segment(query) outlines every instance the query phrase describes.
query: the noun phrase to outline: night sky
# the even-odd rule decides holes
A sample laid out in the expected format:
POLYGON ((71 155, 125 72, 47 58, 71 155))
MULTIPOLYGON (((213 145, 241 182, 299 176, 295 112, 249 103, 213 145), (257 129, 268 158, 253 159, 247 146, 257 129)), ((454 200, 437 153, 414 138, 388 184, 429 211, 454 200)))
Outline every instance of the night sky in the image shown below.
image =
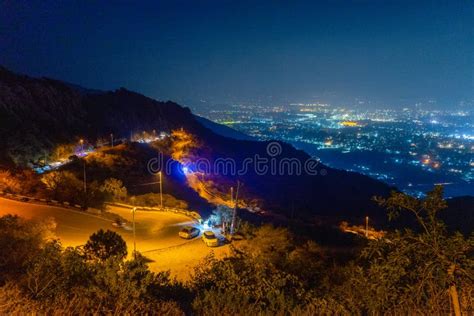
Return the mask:
POLYGON ((474 1, 457 0, 429 2, 417 1, 218 1, 153 1, 140 6, 118 1, 74 1, 0 1, 0 64, 17 72, 38 76, 46 76, 97 89, 113 89, 123 86, 158 99, 171 99, 185 104, 201 100, 212 102, 232 102, 241 100, 304 101, 330 96, 337 101, 358 97, 373 99, 396 107, 408 100, 435 98, 443 105, 449 107, 461 100, 474 99, 474 1))

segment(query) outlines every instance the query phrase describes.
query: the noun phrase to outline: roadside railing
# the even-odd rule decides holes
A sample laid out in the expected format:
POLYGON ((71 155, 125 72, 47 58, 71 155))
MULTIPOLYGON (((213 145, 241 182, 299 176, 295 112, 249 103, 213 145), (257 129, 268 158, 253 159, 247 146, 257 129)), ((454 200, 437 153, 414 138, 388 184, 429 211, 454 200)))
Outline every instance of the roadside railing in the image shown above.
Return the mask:
POLYGON ((26 196, 18 194, 9 193, 2 191, 0 191, 0 197, 2 197, 6 198, 23 202, 33 202, 42 203, 50 205, 60 206, 68 208, 82 209, 82 206, 78 204, 74 204, 69 202, 65 202, 59 201, 52 199, 39 198, 35 197, 26 196))
POLYGON ((199 213, 195 211, 192 211, 184 209, 167 207, 158 207, 136 206, 123 203, 113 202, 106 202, 105 205, 129 208, 131 209, 135 207, 138 210, 149 211, 170 212, 184 215, 198 221, 202 219, 199 213))
MULTIPOLYGON (((72 203, 65 201, 64 202, 51 199, 40 198, 32 197, 0 191, 0 197, 6 198, 23 202, 32 202, 69 208, 77 209, 82 210, 83 208, 81 205, 72 203)), ((131 205, 123 203, 113 202, 106 202, 105 205, 122 207, 126 208, 130 208, 136 207, 138 210, 151 211, 170 212, 184 215, 198 221, 202 219, 198 212, 184 209, 167 207, 156 207, 136 206, 131 205)), ((89 212, 95 213, 93 209, 88 209, 89 212)))

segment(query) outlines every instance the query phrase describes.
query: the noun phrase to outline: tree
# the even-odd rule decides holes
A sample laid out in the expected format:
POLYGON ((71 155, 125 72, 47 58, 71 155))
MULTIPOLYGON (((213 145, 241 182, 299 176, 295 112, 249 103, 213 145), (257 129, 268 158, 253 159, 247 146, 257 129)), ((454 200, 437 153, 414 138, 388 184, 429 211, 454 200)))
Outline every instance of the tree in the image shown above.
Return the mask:
POLYGON ((362 264, 352 279, 352 287, 360 290, 361 295, 360 300, 364 302, 369 314, 416 311, 428 312, 434 314, 446 314, 454 311, 454 315, 460 315, 463 308, 467 310, 473 307, 472 299, 474 268, 473 252, 474 248, 474 237, 466 238, 460 233, 449 235, 444 224, 437 217, 438 213, 446 208, 447 204, 443 199, 443 187, 436 187, 433 191, 428 193, 425 199, 417 199, 402 193, 395 192, 387 199, 378 199, 379 203, 388 209, 390 218, 398 216, 403 212, 407 212, 416 218, 418 225, 418 229, 414 231, 408 229, 388 234, 385 239, 370 242, 368 247, 362 252, 362 264), (466 305, 462 306, 460 297, 472 297, 464 301, 466 305), (452 306, 451 312, 448 306, 452 306))
POLYGON ((114 232, 109 230, 105 231, 101 229, 93 234, 92 234, 84 247, 84 251, 87 257, 92 260, 104 261, 110 258, 123 259, 127 256, 127 247, 125 242, 122 237, 118 234, 114 232))
POLYGON ((230 225, 231 221, 232 221, 233 209, 225 205, 220 205, 215 209, 213 210, 210 218, 214 224, 215 223, 216 225, 220 225, 223 223, 230 225))
MULTIPOLYGON (((130 202, 134 205, 156 207, 161 205, 161 199, 160 194, 156 193, 148 193, 146 194, 134 196, 130 198, 130 202)), ((187 209, 188 205, 185 201, 177 199, 171 195, 167 194, 163 194, 163 204, 165 207, 169 207, 183 209, 187 209)))
POLYGON ((42 176, 41 180, 49 191, 52 192, 52 198, 63 201, 68 201, 74 203, 81 203, 84 201, 84 197, 83 182, 76 177, 75 174, 69 171, 52 171, 42 176))
POLYGON ((11 172, 7 170, 0 170, 0 191, 7 191, 12 193, 16 193, 20 191, 21 189, 21 184, 19 180, 11 174, 11 172))
POLYGON ((108 195, 108 199, 114 201, 124 201, 127 197, 127 188, 124 186, 122 181, 114 178, 108 178, 110 179, 106 179, 100 189, 100 190, 108 195))
POLYGON ((67 159, 74 154, 75 145, 73 144, 62 144, 55 147, 51 156, 51 158, 55 161, 65 160, 67 159))
POLYGON ((291 235, 287 229, 282 227, 277 227, 267 224, 257 228, 244 240, 236 246, 237 249, 262 262, 267 262, 278 266, 282 266, 288 258, 290 252, 294 247, 291 235))
POLYGON ((305 292, 301 283, 297 277, 277 268, 273 264, 257 260, 243 252, 235 252, 232 256, 223 260, 217 260, 212 257, 207 257, 205 263, 196 268, 193 278, 193 285, 196 295, 193 306, 197 314, 204 315, 226 314, 247 315, 265 315, 270 314, 287 315, 293 309, 306 301, 305 292))
POLYGON ((28 263, 25 278, 25 287, 30 295, 34 298, 52 298, 61 293, 64 276, 61 261, 62 249, 60 243, 57 241, 52 241, 47 243, 35 257, 28 263))
POLYGON ((45 243, 45 240, 53 237, 53 231, 55 228, 55 222, 51 219, 45 219, 41 221, 26 220, 17 216, 7 215, 0 218, 0 284, 6 280, 14 278, 25 273, 25 267, 28 261, 38 254, 45 243))
POLYGON ((57 198, 59 188, 63 180, 63 177, 61 172, 57 171, 52 171, 42 176, 41 180, 45 185, 47 189, 53 193, 54 198, 57 198))

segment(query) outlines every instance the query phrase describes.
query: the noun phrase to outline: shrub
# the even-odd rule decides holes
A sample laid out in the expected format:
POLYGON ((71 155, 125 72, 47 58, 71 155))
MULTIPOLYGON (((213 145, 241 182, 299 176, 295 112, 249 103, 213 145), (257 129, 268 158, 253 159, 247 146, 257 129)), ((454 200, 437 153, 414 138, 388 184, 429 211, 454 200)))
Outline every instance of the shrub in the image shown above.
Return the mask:
POLYGON ((84 247, 84 251, 87 257, 92 260, 104 261, 110 258, 123 259, 127 256, 127 247, 125 242, 122 237, 118 234, 114 232, 109 230, 105 231, 101 229, 97 232, 91 235, 89 239, 84 247))

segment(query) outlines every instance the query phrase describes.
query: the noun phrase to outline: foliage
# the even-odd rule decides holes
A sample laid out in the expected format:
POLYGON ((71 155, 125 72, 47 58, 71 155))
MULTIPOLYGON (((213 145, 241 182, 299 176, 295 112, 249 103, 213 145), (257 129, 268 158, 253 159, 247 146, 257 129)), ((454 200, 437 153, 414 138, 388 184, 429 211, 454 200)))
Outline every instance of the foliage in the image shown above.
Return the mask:
POLYGON ((233 242, 230 256, 220 260, 211 255, 195 269, 193 277, 186 285, 170 280, 168 272, 153 273, 147 267, 145 258, 138 254, 134 260, 124 261, 126 254, 125 242, 117 233, 100 231, 92 235, 84 248, 62 248, 60 244, 49 237, 50 224, 23 220, 13 216, 0 218, 0 313, 91 314, 146 314, 183 315, 185 310, 188 314, 203 315, 347 315, 452 314, 458 301, 460 311, 467 314, 474 309, 473 262, 474 237, 467 238, 458 233, 449 234, 437 214, 445 208, 441 189, 436 189, 420 200, 398 193, 378 201, 396 215, 402 216, 408 211, 414 214, 420 225, 418 230, 393 231, 380 240, 368 241, 358 257, 350 260, 342 259, 312 241, 293 234, 283 227, 242 225, 242 240, 233 242))
MULTIPOLYGON (((153 207, 157 207, 161 205, 161 199, 160 194, 154 193, 146 193, 148 194, 139 195, 131 197, 130 200, 134 205, 146 206, 153 207)), ((188 205, 185 201, 177 199, 173 196, 168 194, 163 194, 163 206, 166 207, 183 209, 187 209, 188 205)))
POLYGON ((96 167, 105 168, 116 172, 122 169, 134 166, 134 162, 132 158, 120 154, 120 151, 111 150, 101 151, 100 150, 95 152, 88 155, 87 160, 88 165, 94 168, 96 167))
POLYGON ((92 260, 105 261, 110 258, 115 258, 122 259, 126 257, 127 253, 127 249, 126 244, 122 237, 118 234, 110 230, 104 231, 102 229, 97 232, 91 235, 84 247, 84 250, 86 257, 92 260))
POLYGON ((64 275, 61 263, 61 245, 56 241, 47 243, 32 260, 28 262, 24 284, 25 287, 32 298, 46 298, 44 297, 52 298, 60 294, 64 281, 63 277, 64 275))
POLYGON ((106 193, 101 185, 97 181, 87 182, 87 193, 85 196, 83 180, 78 178, 75 174, 69 171, 51 171, 42 176, 41 181, 45 186, 51 198, 56 200, 63 201, 100 208, 101 209, 106 198, 106 193))
POLYGON ((322 250, 311 241, 300 245, 293 238, 287 229, 268 225, 257 227, 245 225, 244 240, 237 243, 233 249, 233 254, 225 260, 218 260, 210 257, 196 269, 193 284, 197 296, 193 303, 194 309, 199 313, 211 315, 223 311, 228 314, 248 315, 246 314, 278 315, 309 312, 313 306, 323 306, 325 301, 317 297, 314 291, 317 287, 315 283, 320 280, 320 273, 316 270, 324 266, 322 250))
POLYGON ((211 268, 198 268, 194 277, 194 285, 197 296, 193 304, 198 313, 209 314, 215 314, 222 310, 231 313, 252 314, 265 313, 283 313, 304 302, 305 296, 304 288, 297 277, 275 268, 272 264, 256 261, 244 254, 236 252, 232 257, 220 261, 210 257, 202 266, 211 268))
POLYGON ((68 159, 71 156, 75 154, 75 144, 61 144, 56 146, 53 150, 51 155, 51 159, 54 161, 59 161, 68 159))
POLYGON ((114 178, 108 178, 110 179, 106 179, 100 188, 100 190, 106 194, 107 194, 107 199, 113 201, 124 201, 127 197, 127 188, 124 186, 122 181, 114 178))
MULTIPOLYGON (((120 256, 111 256, 104 260, 89 260, 80 248, 71 248, 63 249, 57 241, 44 241, 44 227, 35 222, 23 220, 12 216, 0 217, 0 229, 13 239, 14 245, 20 246, 19 242, 23 241, 21 248, 8 248, 8 253, 15 258, 9 258, 21 267, 13 277, 13 267, 2 265, 0 272, 0 314, 143 314, 156 313, 164 315, 184 315, 178 304, 165 296, 166 290, 172 288, 178 296, 183 292, 180 286, 172 283, 167 273, 153 273, 149 271, 144 258, 139 256, 134 260, 126 261, 120 256)), ((0 241, 4 240, 2 235, 0 241)))
POLYGON ((21 184, 19 180, 11 174, 11 172, 7 170, 0 170, 0 191, 15 193, 19 192, 21 189, 21 184))
POLYGON ((181 162, 183 164, 192 159, 193 153, 194 151, 202 146, 197 139, 195 135, 189 133, 183 129, 177 129, 172 131, 171 137, 172 141, 171 148, 172 158, 177 161, 181 162))
POLYGON ((47 189, 51 192, 53 199, 64 201, 69 201, 75 203, 80 203, 84 200, 83 184, 72 172, 66 171, 53 171, 43 175, 41 180, 45 185, 47 189))
POLYGON ((0 271, 2 272, 0 276, 0 284, 6 280, 13 279, 19 275, 24 273, 27 263, 31 261, 40 251, 46 240, 54 237, 52 232, 55 227, 55 222, 51 219, 45 219, 41 221, 26 220, 17 216, 7 215, 0 218, 0 271))
POLYGON ((363 268, 359 270, 360 278, 352 280, 357 284, 363 283, 366 290, 362 293, 361 299, 369 311, 377 313, 392 312, 399 310, 426 311, 437 314, 449 313, 449 305, 453 303, 454 298, 448 294, 451 290, 462 291, 472 291, 473 287, 474 267, 473 253, 474 249, 474 235, 467 239, 460 233, 448 235, 445 225, 438 219, 438 213, 446 208, 446 203, 442 197, 443 192, 441 187, 437 187, 424 198, 419 200, 401 193, 393 192, 389 199, 379 199, 379 203, 387 207, 391 217, 400 216, 402 211, 409 212, 415 216, 419 225, 419 231, 408 230, 395 232, 387 235, 386 239, 371 242, 367 248, 362 252, 363 268))
POLYGON ((276 228, 271 225, 264 225, 254 230, 253 233, 237 246, 237 249, 260 261, 269 262, 280 267, 287 260, 291 250, 294 248, 292 237, 287 229, 282 227, 278 227, 276 228))
POLYGON ((225 205, 218 205, 216 209, 213 210, 210 219, 213 220, 211 221, 217 225, 221 225, 223 223, 231 224, 233 213, 233 209, 225 205))

